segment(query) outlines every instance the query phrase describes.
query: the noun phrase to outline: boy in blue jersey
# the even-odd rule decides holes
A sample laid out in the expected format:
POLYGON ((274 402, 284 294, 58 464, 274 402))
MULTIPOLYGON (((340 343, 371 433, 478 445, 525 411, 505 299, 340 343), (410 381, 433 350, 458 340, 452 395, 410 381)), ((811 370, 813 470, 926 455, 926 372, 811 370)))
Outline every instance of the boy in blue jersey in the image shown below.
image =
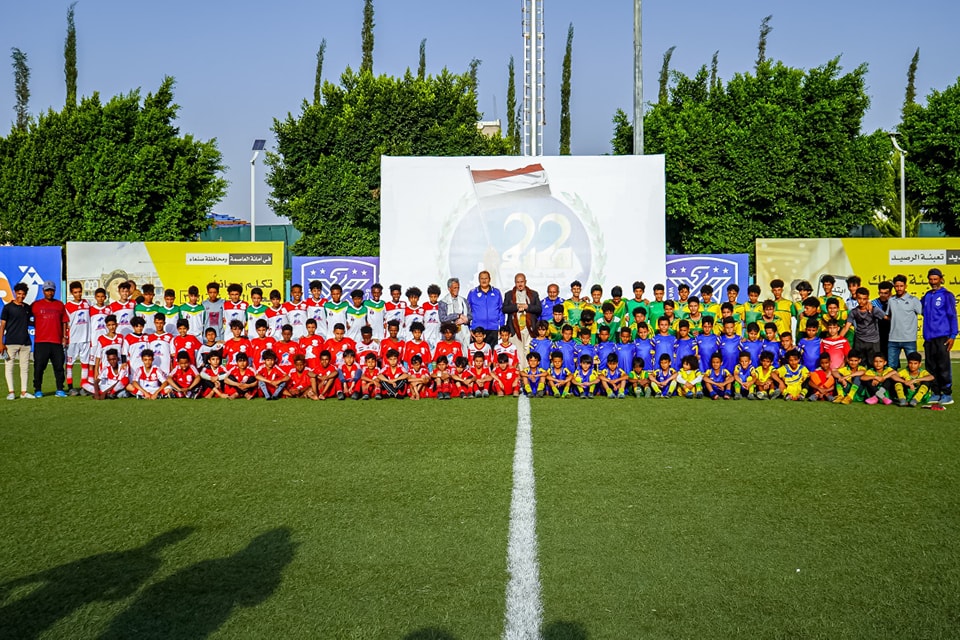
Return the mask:
POLYGON ((812 319, 808 319, 804 328, 804 337, 799 340, 797 347, 801 354, 801 363, 811 372, 815 371, 819 366, 819 362, 821 350, 821 340, 819 336, 819 322, 812 319))
POLYGON ((772 367, 779 367, 780 339, 777 330, 777 324, 768 321, 764 326, 765 337, 762 343, 762 349, 761 353, 768 352, 772 355, 772 367))
POLYGON ((587 354, 584 354, 579 357, 579 365, 577 369, 571 377, 571 392, 582 399, 588 399, 593 397, 599 382, 599 376, 593 365, 593 357, 587 354))
POLYGON ((569 388, 571 383, 572 377, 571 371, 565 365, 565 355, 558 350, 551 353, 551 365, 546 374, 547 392, 554 397, 569 397, 569 388))
POLYGON ((703 373, 710 368, 710 360, 714 353, 716 353, 719 347, 719 337, 713 331, 714 319, 710 316, 704 316, 702 326, 702 333, 696 337, 697 347, 700 360, 700 369, 703 373))
MULTIPOLYGON (((690 324, 687 319, 683 319, 678 322, 677 335, 674 356, 674 362, 680 363, 689 356, 697 357, 697 343, 694 337, 690 336, 690 324)), ((699 372, 699 360, 696 367, 699 372)))
POLYGON ((535 351, 531 351, 527 356, 527 368, 520 370, 523 391, 527 397, 543 397, 545 393, 547 385, 546 380, 547 371, 540 366, 541 361, 539 353, 535 351))
POLYGON ((723 368, 731 372, 736 367, 741 349, 741 338, 737 330, 736 322, 731 316, 723 319, 723 333, 719 339, 718 351, 722 357, 723 368))
POLYGON ((711 366, 703 375, 703 380, 704 390, 707 396, 713 400, 717 400, 721 399, 728 400, 733 396, 733 388, 734 378, 730 371, 722 367, 722 357, 720 352, 713 354, 710 361, 711 366))
POLYGON ((610 353, 607 357, 606 362, 606 366, 600 370, 600 381, 602 386, 608 397, 621 399, 625 398, 626 388, 627 390, 628 373, 619 366, 619 361, 616 353, 610 353))
POLYGON ((581 361, 582 356, 586 355, 590 357, 591 364, 595 362, 597 353, 595 345, 592 342, 591 330, 587 327, 582 327, 579 333, 580 341, 575 343, 574 350, 574 358, 577 365, 581 361))
POLYGON ((672 356, 663 353, 658 359, 658 367, 652 371, 648 372, 648 378, 652 392, 656 397, 663 398, 667 398, 675 395, 677 388, 677 370, 672 367, 672 356))
POLYGON ((791 349, 784 354, 783 358, 787 362, 774 371, 774 376, 785 401, 799 401, 805 399, 808 392, 805 383, 809 375, 809 370, 801 364, 801 353, 795 349, 791 349))
POLYGON ((659 363, 662 356, 668 355, 672 365, 675 361, 674 359, 676 343, 676 337, 670 333, 669 326, 669 320, 665 315, 658 320, 658 333, 652 338, 654 347, 654 362, 659 363))
POLYGON ((549 328, 549 322, 541 320, 537 324, 537 337, 531 339, 528 353, 537 353, 539 357, 539 361, 544 363, 549 362, 549 357, 552 350, 552 342, 548 336, 549 328))
POLYGON ((742 351, 748 353, 751 358, 751 365, 756 367, 759 363, 759 359, 760 353, 764 350, 764 346, 763 342, 760 338, 760 326, 755 322, 750 322, 747 326, 747 339, 741 343, 741 347, 742 351))
POLYGON ((635 397, 640 398, 641 394, 648 398, 652 396, 652 389, 650 383, 648 372, 644 368, 645 364, 643 359, 639 357, 635 357, 632 363, 632 368, 628 375, 628 384, 630 389, 635 397))
POLYGON ((614 352, 618 355, 618 366, 628 373, 632 368, 632 363, 636 353, 636 347, 632 339, 632 333, 629 327, 622 327, 619 333, 619 341, 615 346, 614 352))
POLYGON ((605 325, 601 325, 600 329, 598 330, 597 341, 595 348, 597 360, 596 360, 598 368, 602 368, 607 361, 609 355, 616 354, 616 344, 610 340, 611 336, 611 328, 605 325))
POLYGON ((649 329, 645 322, 637 327, 637 336, 634 341, 634 356, 642 359, 644 363, 644 370, 650 371, 656 367, 655 353, 656 349, 654 340, 649 335, 649 329))
POLYGON ((750 354, 745 351, 739 355, 739 362, 733 373, 733 399, 738 400, 745 397, 751 400, 757 399, 754 392, 754 382, 753 378, 754 368, 750 354))
POLYGON ((553 353, 559 351, 561 354, 563 368, 571 371, 575 366, 575 352, 576 344, 573 340, 573 327, 568 324, 562 328, 561 340, 557 341, 553 343, 553 350, 551 353, 551 364, 553 360, 553 353))

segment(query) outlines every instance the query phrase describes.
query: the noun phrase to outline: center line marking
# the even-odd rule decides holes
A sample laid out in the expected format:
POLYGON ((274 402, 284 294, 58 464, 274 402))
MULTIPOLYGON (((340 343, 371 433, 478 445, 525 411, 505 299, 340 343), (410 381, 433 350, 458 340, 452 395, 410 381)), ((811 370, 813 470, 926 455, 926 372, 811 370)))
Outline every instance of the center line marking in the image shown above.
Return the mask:
POLYGON ((513 487, 510 514, 507 566, 510 577, 507 586, 504 640, 539 640, 543 615, 536 529, 536 504, 532 444, 532 428, 529 399, 521 394, 518 403, 518 421, 513 471, 513 487))

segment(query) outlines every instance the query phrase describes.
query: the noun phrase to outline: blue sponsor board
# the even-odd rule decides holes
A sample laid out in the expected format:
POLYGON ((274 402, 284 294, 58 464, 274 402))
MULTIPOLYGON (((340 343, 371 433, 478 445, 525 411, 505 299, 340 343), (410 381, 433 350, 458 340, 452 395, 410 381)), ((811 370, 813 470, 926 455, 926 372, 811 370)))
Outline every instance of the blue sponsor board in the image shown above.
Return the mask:
POLYGON ((699 295, 701 287, 708 284, 712 286, 714 291, 714 300, 721 302, 726 301, 726 287, 731 284, 737 284, 740 288, 740 299, 746 299, 746 290, 750 282, 749 275, 749 256, 745 254, 703 254, 699 255, 667 255, 666 260, 666 299, 676 300, 678 296, 677 289, 680 284, 690 285, 691 295, 699 295))
POLYGON ((62 259, 62 251, 60 247, 0 247, 0 308, 13 298, 13 287, 22 282, 29 287, 25 300, 28 304, 43 297, 43 283, 47 280, 52 280, 56 287, 56 297, 61 299, 62 259))
POLYGON ((292 284, 302 284, 305 291, 305 296, 309 295, 309 283, 316 280, 322 282, 323 295, 328 295, 332 284, 339 284, 343 289, 345 296, 354 289, 362 289, 366 297, 370 297, 370 287, 379 281, 380 269, 380 259, 376 257, 293 257, 292 274, 292 284))

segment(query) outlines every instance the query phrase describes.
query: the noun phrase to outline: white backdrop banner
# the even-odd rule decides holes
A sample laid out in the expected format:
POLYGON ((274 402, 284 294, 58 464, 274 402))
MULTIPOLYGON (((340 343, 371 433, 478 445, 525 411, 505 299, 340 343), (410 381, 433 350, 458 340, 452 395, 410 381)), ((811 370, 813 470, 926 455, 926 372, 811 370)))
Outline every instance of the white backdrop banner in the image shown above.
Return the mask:
POLYGON ((662 155, 643 156, 485 157, 382 157, 380 276, 383 282, 424 287, 435 282, 443 287, 448 276, 460 277, 464 289, 475 286, 480 270, 491 271, 494 285, 504 291, 512 288, 515 273, 525 272, 529 285, 545 296, 547 283, 557 282, 564 296, 572 279, 582 280, 586 297, 592 284, 601 283, 606 293, 615 283, 623 286, 628 298, 632 281, 663 282, 665 277, 665 169, 662 155))

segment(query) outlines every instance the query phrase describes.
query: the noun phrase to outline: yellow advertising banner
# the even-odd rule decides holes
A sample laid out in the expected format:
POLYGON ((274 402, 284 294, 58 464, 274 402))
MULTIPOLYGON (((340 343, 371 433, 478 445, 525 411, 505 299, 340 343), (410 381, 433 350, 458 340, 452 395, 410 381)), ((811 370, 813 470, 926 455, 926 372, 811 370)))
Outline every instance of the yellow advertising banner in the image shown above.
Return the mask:
POLYGON ((899 274, 906 275, 909 293, 919 298, 928 290, 927 273, 933 267, 942 270, 944 286, 956 295, 960 294, 960 238, 847 238, 843 239, 756 239, 757 282, 766 291, 771 280, 778 278, 786 282, 785 294, 797 299, 796 286, 801 280, 807 280, 814 286, 816 296, 822 293, 819 283, 820 276, 831 274, 838 280, 833 294, 844 299, 851 295, 846 290, 845 277, 855 274, 861 277, 863 286, 868 288, 875 298, 878 284, 899 274))
POLYGON ((284 253, 283 242, 161 242, 101 243, 67 242, 67 281, 77 280, 82 283, 85 297, 91 298, 98 287, 106 287, 110 300, 117 300, 117 286, 123 281, 134 280, 138 286, 151 282, 158 290, 158 299, 162 299, 161 289, 174 289, 178 303, 186 301, 187 289, 193 285, 199 286, 203 297, 207 283, 218 282, 224 290, 229 283, 243 284, 245 298, 249 299, 249 291, 256 286, 264 289, 265 297, 272 288, 283 290, 283 273, 284 253))

